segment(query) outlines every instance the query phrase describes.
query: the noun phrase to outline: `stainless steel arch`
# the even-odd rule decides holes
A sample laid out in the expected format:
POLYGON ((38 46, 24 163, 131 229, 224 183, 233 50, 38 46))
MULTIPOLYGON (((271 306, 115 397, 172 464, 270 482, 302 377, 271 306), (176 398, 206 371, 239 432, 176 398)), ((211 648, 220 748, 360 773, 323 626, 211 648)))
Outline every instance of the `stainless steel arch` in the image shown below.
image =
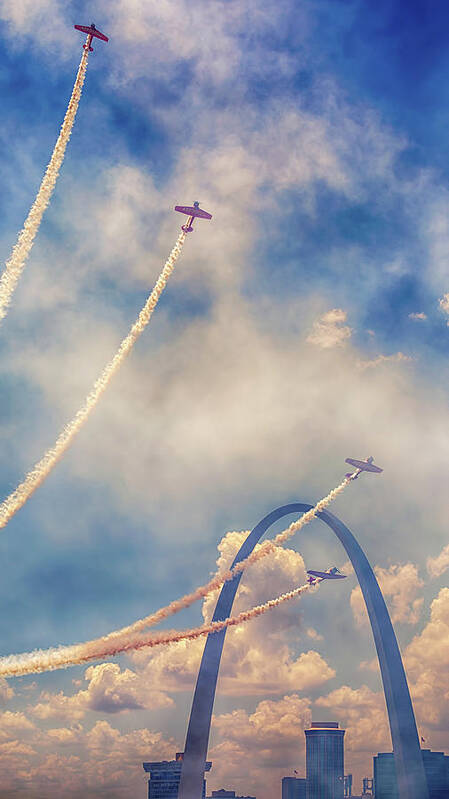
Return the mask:
MULTIPOLYGON (((317 514, 335 533, 343 545, 353 565, 366 603, 380 665, 394 751, 400 799, 428 799, 428 792, 414 714, 401 656, 387 608, 375 576, 363 551, 350 530, 335 516, 326 510, 317 514)), ((207 637, 197 681, 187 733, 178 799, 201 799, 203 779, 217 678, 226 633, 225 629, 207 637)), ((289 514, 306 512, 314 506, 297 502, 279 507, 264 517, 252 531, 242 545, 234 561, 233 566, 248 556, 262 536, 274 522, 289 514)), ((242 575, 241 573, 223 586, 214 613, 213 620, 221 620, 230 616, 234 599, 242 575)))

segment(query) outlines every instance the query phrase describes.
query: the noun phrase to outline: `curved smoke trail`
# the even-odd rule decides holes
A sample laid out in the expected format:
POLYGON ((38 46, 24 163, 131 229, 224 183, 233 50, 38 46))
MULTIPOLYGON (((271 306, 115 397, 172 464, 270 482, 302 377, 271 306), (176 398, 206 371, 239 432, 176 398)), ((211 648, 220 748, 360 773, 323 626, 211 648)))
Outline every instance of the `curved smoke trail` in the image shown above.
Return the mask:
POLYGON ((142 629, 153 626, 164 620, 189 607, 197 601, 204 598, 230 580, 237 574, 241 573, 249 566, 275 551, 276 547, 283 545, 297 532, 316 517, 318 513, 326 508, 346 487, 352 481, 346 477, 339 485, 313 507, 276 536, 272 541, 265 541, 245 559, 239 562, 234 568, 222 571, 213 576, 209 582, 197 588, 193 591, 174 601, 145 617, 129 625, 100 638, 87 643, 82 646, 95 645, 100 641, 106 643, 142 629))
POLYGON ((60 132, 51 157, 37 195, 11 254, 0 279, 0 321, 6 316, 11 299, 31 249, 45 210, 49 204, 64 157, 66 149, 72 130, 80 100, 88 62, 88 49, 83 51, 72 93, 60 132))
MULTIPOLYGON (((204 626, 188 631, 173 631, 166 633, 137 635, 143 628, 151 626, 189 606, 219 588, 226 582, 252 564, 274 551, 278 545, 282 545, 299 530, 316 517, 352 480, 345 478, 342 483, 296 521, 270 541, 264 542, 259 548, 233 568, 217 574, 208 583, 150 615, 128 626, 102 637, 84 643, 41 650, 0 658, 0 676, 17 676, 24 674, 53 670, 104 658, 134 649, 156 646, 180 640, 189 640, 230 625, 238 624, 265 611, 257 608, 244 612, 254 614, 243 618, 242 613, 237 617, 240 621, 215 622, 222 627, 204 626)), ((289 599, 311 586, 307 585, 281 596, 289 599)), ((279 603, 279 598, 259 607, 268 609, 279 603)))
POLYGON ((149 633, 132 637, 120 644, 111 644, 107 647, 103 647, 101 652, 79 654, 79 645, 50 650, 37 650, 32 653, 17 655, 12 655, 0 658, 0 677, 8 677, 32 674, 55 670, 73 665, 79 665, 100 658, 109 657, 132 650, 155 647, 185 640, 193 640, 228 627, 235 626, 253 619, 282 604, 295 598, 301 594, 317 587, 307 583, 295 589, 265 603, 221 621, 217 621, 183 631, 169 631, 156 634, 149 633))
POLYGON ((0 528, 5 527, 8 522, 23 505, 46 478, 62 456, 93 410, 115 374, 150 320, 153 312, 171 274, 182 249, 187 234, 182 232, 179 236, 150 295, 127 336, 122 341, 116 353, 103 370, 83 404, 74 417, 66 426, 59 435, 54 446, 49 449, 41 459, 27 475, 25 479, 0 505, 0 528))

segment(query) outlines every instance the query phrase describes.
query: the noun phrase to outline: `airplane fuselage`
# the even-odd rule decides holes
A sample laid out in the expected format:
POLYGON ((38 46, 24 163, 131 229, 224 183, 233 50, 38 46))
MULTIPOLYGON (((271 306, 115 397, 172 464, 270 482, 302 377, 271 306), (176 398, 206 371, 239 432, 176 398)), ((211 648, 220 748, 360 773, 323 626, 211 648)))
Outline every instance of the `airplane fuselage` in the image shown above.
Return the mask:
POLYGON ((189 216, 186 224, 182 226, 182 230, 187 233, 188 232, 192 232, 193 230, 193 220, 196 218, 193 216, 189 216))

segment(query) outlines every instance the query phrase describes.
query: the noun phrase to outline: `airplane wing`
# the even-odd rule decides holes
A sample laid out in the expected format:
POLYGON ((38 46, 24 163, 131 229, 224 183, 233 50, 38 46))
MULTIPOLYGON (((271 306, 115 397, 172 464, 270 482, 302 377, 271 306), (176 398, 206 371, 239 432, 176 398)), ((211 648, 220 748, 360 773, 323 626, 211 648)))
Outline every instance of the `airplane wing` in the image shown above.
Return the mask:
POLYGON ((74 25, 74 28, 84 33, 89 34, 102 40, 107 42, 109 41, 108 37, 96 29, 89 26, 78 25, 74 25))
POLYGON ((312 570, 307 570, 307 574, 308 574, 317 578, 323 579, 341 579, 346 577, 346 575, 332 573, 312 570))
POLYGON ((211 219, 212 215, 209 213, 201 209, 195 207, 194 212, 194 216, 206 219, 211 219))
POLYGON ((110 41, 109 40, 108 37, 96 29, 92 36, 94 36, 106 42, 110 41))
POLYGON ((350 458, 346 458, 345 462, 363 471, 368 471, 376 473, 380 473, 384 470, 375 465, 366 461, 361 461, 356 459, 350 458))
POLYGON ((206 219, 211 219, 212 215, 205 211, 199 208, 194 207, 182 206, 175 206, 175 211, 177 211, 193 217, 198 217, 206 219))

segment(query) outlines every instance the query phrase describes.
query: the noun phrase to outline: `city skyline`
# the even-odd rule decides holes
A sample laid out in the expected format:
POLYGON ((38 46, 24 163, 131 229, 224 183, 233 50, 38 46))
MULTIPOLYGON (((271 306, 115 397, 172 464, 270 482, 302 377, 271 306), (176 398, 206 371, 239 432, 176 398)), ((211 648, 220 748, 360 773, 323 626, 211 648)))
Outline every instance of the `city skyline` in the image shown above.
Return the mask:
MULTIPOLYGON (((180 232, 183 219, 172 209, 198 201, 213 217, 194 225, 153 317, 83 428, 47 479, 1 532, 0 655, 85 641, 131 623, 209 580, 210 573, 229 565, 247 533, 269 510, 288 502, 313 503, 341 482, 346 458, 374 456, 384 473, 355 480, 330 508, 355 533, 377 575, 403 655, 420 736, 432 751, 449 752, 449 700, 445 686, 449 632, 449 541, 447 532, 449 240, 449 162, 446 136, 449 11, 420 2, 336 0, 205 0, 201 6, 182 0, 33 0, 5 0, 0 9, 0 77, 3 99, 0 236, 2 264, 7 261, 38 189, 66 112, 84 43, 74 25, 95 23, 110 41, 93 43, 80 102, 58 180, 0 333, 0 503, 11 493, 72 417, 133 323, 180 232)), ((236 598, 235 613, 299 587, 310 570, 340 569, 347 576, 227 633, 211 731, 209 792, 229 787, 238 794, 271 799, 287 773, 304 770, 303 732, 314 719, 337 719, 345 733, 345 752, 356 786, 372 771, 372 754, 391 751, 387 715, 371 632, 355 576, 341 545, 315 521, 283 549, 247 570, 236 598)), ((145 796, 143 762, 161 761, 182 750, 204 641, 198 640, 35 676, 0 681, 0 785, 5 799, 85 799, 145 796)), ((210 620, 217 596, 210 596, 163 625, 183 629, 210 620)))

